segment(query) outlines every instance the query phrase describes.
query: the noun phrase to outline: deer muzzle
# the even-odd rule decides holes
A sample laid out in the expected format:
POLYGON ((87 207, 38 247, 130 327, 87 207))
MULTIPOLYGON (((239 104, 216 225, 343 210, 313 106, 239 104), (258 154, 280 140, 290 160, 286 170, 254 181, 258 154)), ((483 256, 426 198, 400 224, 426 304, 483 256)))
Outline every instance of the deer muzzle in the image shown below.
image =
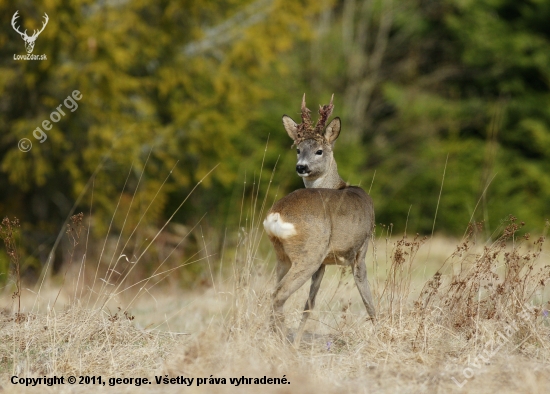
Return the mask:
POLYGON ((296 166, 296 170, 299 176, 305 176, 309 175, 310 171, 307 165, 300 165, 300 164, 296 166))

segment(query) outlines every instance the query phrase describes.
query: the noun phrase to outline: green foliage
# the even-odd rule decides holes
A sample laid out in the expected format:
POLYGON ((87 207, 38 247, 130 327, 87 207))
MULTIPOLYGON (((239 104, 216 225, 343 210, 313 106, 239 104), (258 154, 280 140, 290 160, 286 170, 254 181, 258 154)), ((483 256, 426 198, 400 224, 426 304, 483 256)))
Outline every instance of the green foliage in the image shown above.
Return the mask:
POLYGON ((490 234, 510 212, 539 230, 550 215, 550 34, 550 5, 543 1, 517 2, 510 0, 447 0, 438 2, 373 0, 328 2, 277 0, 95 2, 87 0, 64 1, 54 0, 38 4, 0 0, 0 10, 4 18, 0 33, 0 213, 18 216, 26 226, 29 254, 44 261, 42 249, 50 247, 76 199, 87 188, 79 208, 88 213, 93 189, 94 232, 104 237, 118 203, 112 233, 128 235, 150 205, 140 226, 160 226, 211 168, 217 166, 174 219, 179 223, 194 223, 208 211, 203 224, 219 229, 238 224, 243 180, 265 194, 273 167, 277 166, 267 203, 303 185, 294 172, 295 156, 279 119, 285 113, 297 119, 302 92, 306 92, 310 109, 325 102, 335 93, 335 114, 343 119, 343 130, 335 152, 342 178, 369 189, 371 184, 378 222, 393 223, 396 230, 431 233, 444 171, 445 175, 435 231, 461 235, 470 220, 485 220, 490 234), (19 25, 28 30, 40 27, 44 11, 51 19, 37 40, 33 54, 47 54, 45 61, 15 61, 12 55, 24 53, 23 41, 8 23, 16 9, 20 13, 19 25), (47 132, 47 140, 40 144, 31 134, 75 89, 83 93, 77 110, 69 112, 47 132), (31 152, 23 153, 16 146, 21 137, 33 141, 31 152))
MULTIPOLYGON (((469 220, 485 220, 489 235, 510 212, 531 223, 531 230, 540 231, 549 215, 550 111, 550 31, 544 21, 550 17, 550 8, 546 2, 516 2, 509 0, 421 2, 375 0, 362 2, 344 1, 343 7, 329 11, 328 26, 318 29, 320 50, 329 64, 322 65, 325 70, 338 69, 341 73, 317 74, 317 86, 329 87, 350 96, 343 109, 344 126, 342 134, 350 133, 361 140, 362 158, 346 169, 366 183, 376 174, 372 192, 377 210, 377 222, 394 223, 396 229, 404 229, 407 218, 410 231, 431 232, 444 170, 446 175, 435 230, 452 234, 462 234, 469 220), (363 103, 363 111, 355 111, 356 103, 363 103), (391 19, 391 29, 384 29, 384 23, 391 19), (361 38, 360 29, 367 32, 365 40, 361 38), (339 39, 343 43, 339 49, 334 43, 339 39)), ((338 149, 359 152, 343 142, 338 149)))
MULTIPOLYGON (((268 132, 248 127, 260 115, 259 104, 270 92, 262 87, 262 79, 272 77, 279 55, 291 48, 295 40, 307 37, 309 24, 306 19, 319 8, 314 2, 268 1, 181 1, 102 3, 81 0, 68 3, 54 0, 43 4, 0 1, 0 9, 6 18, 19 9, 19 24, 30 30, 39 26, 43 13, 49 14, 49 23, 37 40, 34 53, 46 53, 46 61, 14 61, 13 54, 23 54, 23 41, 6 20, 0 31, 0 75, 0 134, 4 136, 0 143, 0 184, 11 192, 1 195, 2 208, 52 235, 57 232, 76 198, 82 193, 92 174, 99 170, 93 180, 94 229, 98 235, 106 235, 109 222, 119 201, 119 212, 115 217, 113 232, 129 233, 149 204, 155 200, 142 224, 162 222, 212 168, 219 164, 215 172, 204 180, 203 196, 195 197, 176 220, 193 221, 225 200, 233 188, 243 163, 241 155, 257 151, 267 140, 268 132), (68 113, 47 132, 48 139, 41 144, 32 137, 32 133, 75 89, 83 94, 78 109, 68 113), (34 147, 27 153, 20 152, 16 144, 20 138, 30 138, 34 147), (124 218, 131 202, 130 218, 123 230, 124 218), (173 167, 168 183, 155 195, 173 167)), ((85 212, 91 203, 90 192, 80 204, 85 212)), ((258 166, 259 161, 245 163, 258 166)))

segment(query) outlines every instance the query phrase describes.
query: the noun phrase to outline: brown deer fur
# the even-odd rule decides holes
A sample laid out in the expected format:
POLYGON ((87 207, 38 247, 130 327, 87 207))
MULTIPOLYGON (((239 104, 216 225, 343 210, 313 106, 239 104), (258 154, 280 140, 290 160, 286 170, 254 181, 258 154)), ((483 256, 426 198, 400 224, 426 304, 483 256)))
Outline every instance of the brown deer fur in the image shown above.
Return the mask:
MULTIPOLYGON (((273 324, 284 334, 286 330, 284 325, 283 306, 287 299, 310 278, 312 278, 310 293, 304 309, 302 321, 294 342, 299 343, 305 324, 314 305, 316 296, 327 264, 350 265, 352 269, 355 282, 370 318, 375 320, 375 308, 366 275, 365 256, 374 225, 374 210, 372 200, 368 194, 359 187, 350 186, 343 182, 338 174, 332 152, 334 142, 340 131, 340 120, 336 117, 323 132, 322 128, 316 127, 321 132, 313 139, 310 134, 305 138, 302 132, 299 139, 295 132, 304 129, 303 125, 297 125, 287 116, 283 116, 283 122, 288 133, 297 142, 298 154, 298 174, 303 177, 307 188, 296 190, 275 203, 268 213, 264 223, 264 227, 275 249, 277 260, 277 282, 273 296, 273 324)), ((326 120, 321 112, 329 106, 324 106, 320 108, 321 119, 326 120)), ((302 112, 304 113, 305 101, 302 102, 302 112)))

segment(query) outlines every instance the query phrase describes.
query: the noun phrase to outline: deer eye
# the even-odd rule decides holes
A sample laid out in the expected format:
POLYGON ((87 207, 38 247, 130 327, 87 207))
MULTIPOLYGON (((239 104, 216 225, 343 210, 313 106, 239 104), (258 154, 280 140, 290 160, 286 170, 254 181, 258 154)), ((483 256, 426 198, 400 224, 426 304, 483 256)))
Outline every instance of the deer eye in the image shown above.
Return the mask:
POLYGON ((297 149, 297 154, 300 154, 300 149, 297 149))
POLYGON ((322 150, 318 150, 317 152, 316 150, 316 155, 322 155, 323 151, 322 150))

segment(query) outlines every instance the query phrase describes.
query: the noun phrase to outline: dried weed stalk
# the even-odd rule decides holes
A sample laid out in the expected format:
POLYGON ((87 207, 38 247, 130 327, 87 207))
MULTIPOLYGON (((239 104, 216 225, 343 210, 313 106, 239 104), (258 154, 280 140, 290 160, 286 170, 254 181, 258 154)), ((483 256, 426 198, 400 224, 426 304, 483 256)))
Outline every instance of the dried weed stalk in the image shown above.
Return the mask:
POLYGON ((63 280, 57 295, 54 301, 53 306, 55 305, 65 282, 66 276, 68 271, 72 265, 74 255, 76 248, 79 243, 81 233, 83 228, 83 224, 82 224, 84 216, 82 212, 81 213, 71 216, 70 223, 67 223, 67 228, 66 233, 68 236, 71 243, 70 258, 68 265, 63 276, 63 280))
POLYGON ((419 249, 427 240, 427 236, 421 237, 417 233, 413 240, 407 239, 406 235, 396 242, 390 260, 390 267, 387 278, 384 284, 383 290, 380 298, 386 301, 390 318, 393 324, 394 317, 397 313, 401 320, 403 310, 407 308, 407 303, 410 292, 410 287, 412 276, 413 266, 413 262, 419 249))
MULTIPOLYGON (((467 339, 471 338, 477 330, 479 320, 503 321, 518 320, 517 316, 524 311, 544 288, 550 276, 550 266, 539 264, 537 260, 541 253, 544 240, 542 236, 531 242, 529 233, 519 237, 517 232, 525 225, 516 223, 517 218, 510 216, 500 237, 490 245, 484 247, 480 253, 473 253, 472 248, 475 244, 472 239, 473 234, 481 227, 480 223, 470 226, 466 239, 458 245, 456 250, 446 262, 451 264, 452 272, 450 276, 442 275, 442 268, 426 283, 419 298, 415 303, 415 312, 420 318, 419 333, 423 330, 428 319, 435 316, 438 324, 442 324, 454 330, 465 333, 467 339)), ((540 316, 541 306, 530 307, 532 324, 540 316)))
POLYGON ((0 237, 4 242, 8 256, 10 260, 11 269, 10 272, 15 281, 16 289, 12 296, 12 299, 17 298, 18 303, 18 307, 16 316, 16 320, 19 321, 22 319, 21 312, 21 281, 20 258, 17 249, 15 238, 16 235, 20 226, 19 221, 16 217, 12 220, 5 216, 0 225, 0 237))

